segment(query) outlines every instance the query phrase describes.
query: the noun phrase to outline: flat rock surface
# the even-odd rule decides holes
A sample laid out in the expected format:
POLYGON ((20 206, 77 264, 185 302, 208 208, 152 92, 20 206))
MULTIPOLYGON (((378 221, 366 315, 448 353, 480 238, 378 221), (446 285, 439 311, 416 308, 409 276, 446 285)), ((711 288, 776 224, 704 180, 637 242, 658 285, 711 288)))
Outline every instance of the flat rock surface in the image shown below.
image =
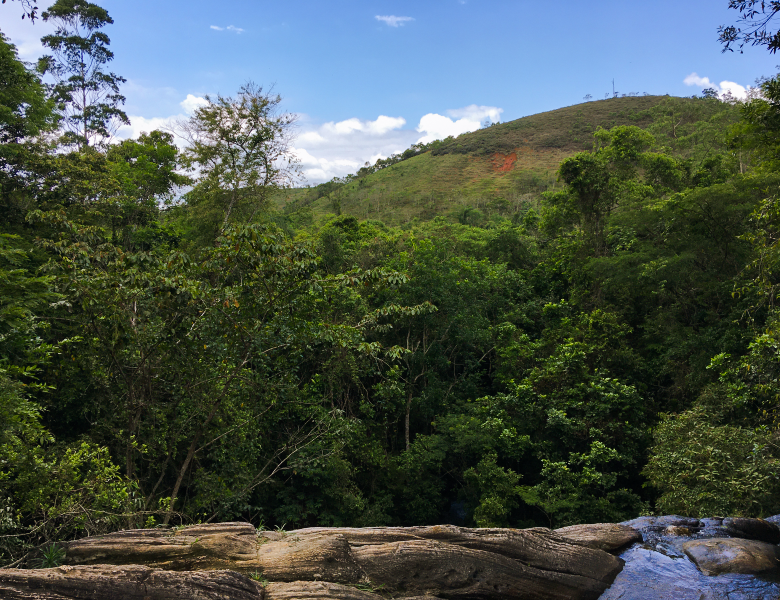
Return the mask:
POLYGON ((675 516, 643 517, 626 523, 581 525, 553 531, 545 528, 517 529, 471 529, 449 525, 401 528, 312 528, 290 531, 258 532, 248 523, 229 523, 169 529, 133 530, 78 540, 67 545, 66 566, 55 569, 0 570, 0 598, 42 600, 324 600, 328 598, 348 600, 459 600, 598 600, 753 600, 780 599, 780 549, 772 543, 779 531, 773 521, 717 517, 702 519, 675 516), (625 547, 619 557, 609 554, 625 547))
POLYGON ((642 534, 632 527, 626 525, 606 523, 578 525, 557 529, 553 531, 560 536, 576 544, 595 549, 611 552, 622 549, 631 544, 642 541, 642 534))
POLYGON ((92 565, 75 567, 67 566, 50 569, 25 570, 17 569, 0 569, 0 598, 11 600, 226 600, 263 600, 264 591, 262 586, 248 577, 232 571, 183 572, 165 571, 137 565, 123 566, 92 565))
POLYGON ((326 582, 297 581, 286 583, 270 583, 265 586, 265 600, 318 600, 322 599, 347 600, 382 600, 382 596, 354 587, 326 582))
POLYGON ((777 571, 780 566, 780 549, 775 545, 754 540, 736 539, 706 539, 686 542, 683 546, 684 552, 696 565, 702 572, 708 575, 716 575, 724 573, 757 574, 766 572, 777 571))
POLYGON ((581 576, 539 570, 498 554, 453 545, 432 540, 392 542, 388 544, 364 546, 354 551, 355 557, 372 582, 383 582, 389 591, 407 595, 420 595, 425 592, 435 594, 439 592, 449 598, 483 598, 499 600, 505 598, 544 600, 562 600, 574 598, 598 598, 607 587, 602 580, 581 576))
MULTIPOLYGON (((264 577, 272 581, 327 581, 348 584, 356 584, 366 579, 365 575, 356 562, 346 538, 339 534, 291 532, 284 536, 281 540, 260 545, 257 553, 256 568, 262 572, 264 577)), ((243 570, 251 572, 252 564, 242 562, 240 566, 243 570)))
POLYGON ((149 529, 127 530, 106 535, 89 537, 66 544, 66 562, 71 565, 100 564, 140 564, 172 570, 196 570, 232 568, 236 563, 257 562, 257 530, 249 523, 223 523, 211 525, 198 525, 176 529, 149 529))
POLYGON ((525 565, 546 571, 553 571, 611 581, 622 566, 621 561, 597 549, 583 547, 546 528, 535 528, 522 530, 503 528, 484 528, 478 529, 464 528, 452 525, 441 525, 426 527, 388 528, 309 528, 287 532, 285 539, 315 535, 339 535, 345 538, 354 551, 365 546, 377 545, 405 541, 433 540, 471 549, 495 553, 518 561, 525 565))
POLYGON ((68 544, 66 559, 70 565, 120 565, 139 564, 166 572, 182 571, 185 578, 195 571, 230 569, 269 583, 265 592, 270 598, 340 598, 369 600, 379 589, 400 598, 417 596, 498 600, 504 598, 531 599, 596 600, 622 569, 622 560, 602 550, 575 543, 546 528, 516 529, 470 529, 451 525, 401 528, 312 528, 289 531, 256 532, 252 526, 241 522, 186 527, 175 530, 136 530, 89 538, 68 544))

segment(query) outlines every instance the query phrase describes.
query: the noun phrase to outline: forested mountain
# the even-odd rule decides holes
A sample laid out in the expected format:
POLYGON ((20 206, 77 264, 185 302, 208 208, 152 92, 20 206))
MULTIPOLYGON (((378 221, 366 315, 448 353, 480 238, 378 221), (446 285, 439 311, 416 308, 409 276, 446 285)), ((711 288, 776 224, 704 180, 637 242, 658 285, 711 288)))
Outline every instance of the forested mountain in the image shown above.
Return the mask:
POLYGON ((59 77, 59 87, 47 88, 6 39, 0 41, 0 546, 4 564, 56 564, 57 541, 121 528, 242 519, 259 526, 465 524, 475 526, 558 526, 581 522, 614 522, 649 512, 762 516, 780 512, 778 291, 780 79, 763 82, 762 97, 743 102, 657 96, 612 99, 551 111, 410 150, 344 180, 289 192, 289 116, 279 111, 281 99, 250 83, 233 96, 208 98, 184 127, 189 145, 180 152, 169 133, 157 131, 118 144, 109 134, 123 117, 117 77, 102 77, 109 39, 102 37, 94 80, 75 79, 55 57, 80 47, 73 23, 99 28, 111 18, 96 5, 60 0, 42 16, 63 27, 48 43, 60 50, 41 65, 59 77), (102 91, 86 106, 75 101, 95 86, 102 91))

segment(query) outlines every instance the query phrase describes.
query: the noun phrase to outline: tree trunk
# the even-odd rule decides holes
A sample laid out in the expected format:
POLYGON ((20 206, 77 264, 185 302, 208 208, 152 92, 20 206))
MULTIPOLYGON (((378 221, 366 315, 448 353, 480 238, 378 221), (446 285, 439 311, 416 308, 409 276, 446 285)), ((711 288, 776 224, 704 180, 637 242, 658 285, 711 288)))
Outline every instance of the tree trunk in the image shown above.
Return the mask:
POLYGON ((409 387, 406 405, 405 420, 405 447, 407 451, 410 449, 410 412, 412 401, 413 391, 413 387, 409 385, 409 387))
POLYGON ((188 469, 194 455, 203 433, 213 419, 221 403, 221 399, 215 403, 215 404, 210 414, 193 439, 184 462, 178 474, 177 479, 170 497, 170 504, 163 523, 165 526, 169 523, 177 496, 185 475, 188 469))

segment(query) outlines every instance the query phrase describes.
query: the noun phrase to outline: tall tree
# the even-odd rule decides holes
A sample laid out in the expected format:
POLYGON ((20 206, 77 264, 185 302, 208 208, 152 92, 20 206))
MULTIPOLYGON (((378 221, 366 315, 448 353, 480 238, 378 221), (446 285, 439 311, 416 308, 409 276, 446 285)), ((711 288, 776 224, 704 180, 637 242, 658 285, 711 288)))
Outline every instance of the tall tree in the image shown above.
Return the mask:
POLYGON ((127 80, 103 69, 115 57, 108 47, 111 39, 100 29, 114 22, 106 10, 95 4, 82 0, 58 0, 48 10, 42 13, 43 21, 54 21, 57 26, 55 33, 42 37, 42 43, 54 53, 39 60, 39 70, 43 73, 52 75, 57 81, 52 90, 64 113, 65 138, 80 148, 101 143, 112 136, 119 124, 129 124, 128 116, 119 108, 126 100, 119 92, 119 86, 127 80))
POLYGON ((208 103, 198 108, 190 119, 180 126, 189 145, 185 155, 200 174, 195 187, 187 198, 189 206, 196 213, 199 224, 211 228, 207 235, 212 239, 231 222, 251 220, 258 212, 264 210, 272 192, 295 181, 298 173, 297 162, 290 151, 290 145, 294 114, 279 112, 281 98, 250 82, 240 88, 238 95, 234 98, 219 95, 215 98, 206 97, 208 103))

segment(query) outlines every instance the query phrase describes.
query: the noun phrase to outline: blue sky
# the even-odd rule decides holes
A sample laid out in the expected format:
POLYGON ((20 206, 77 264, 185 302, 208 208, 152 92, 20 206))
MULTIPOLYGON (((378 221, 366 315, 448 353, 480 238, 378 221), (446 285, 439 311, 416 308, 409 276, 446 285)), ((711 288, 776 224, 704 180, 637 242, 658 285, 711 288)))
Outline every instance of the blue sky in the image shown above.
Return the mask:
MULTIPOLYGON (((727 9, 728 0, 658 0, 647 2, 562 0, 547 4, 522 0, 333 1, 279 0, 102 0, 116 23, 107 29, 116 58, 110 69, 127 78, 125 108, 134 125, 121 133, 126 137, 162 124, 175 115, 185 115, 205 94, 233 95, 247 79, 275 89, 284 99, 283 108, 299 115, 296 149, 310 184, 355 171, 363 162, 407 148, 412 143, 475 128, 486 119, 505 121, 583 101, 587 93, 598 99, 612 92, 612 79, 619 93, 690 95, 701 92, 704 78, 717 85, 752 85, 758 76, 774 74, 780 59, 759 48, 722 55, 717 39, 717 26, 735 22, 736 12, 727 9)), ((20 21, 17 1, 0 6, 0 29, 19 47, 22 58, 32 60, 42 52, 36 40, 50 29, 47 23, 20 21)))

